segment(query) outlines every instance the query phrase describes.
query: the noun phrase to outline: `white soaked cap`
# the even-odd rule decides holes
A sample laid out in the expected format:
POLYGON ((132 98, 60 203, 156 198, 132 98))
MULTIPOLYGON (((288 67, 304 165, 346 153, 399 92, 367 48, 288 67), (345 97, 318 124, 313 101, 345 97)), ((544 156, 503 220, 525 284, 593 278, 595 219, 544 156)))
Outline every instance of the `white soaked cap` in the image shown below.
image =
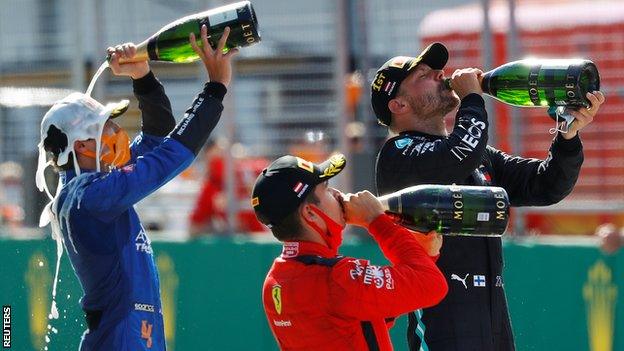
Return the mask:
MULTIPOLYGON (((41 139, 39 145, 39 159, 36 177, 36 185, 40 191, 46 191, 51 198, 44 179, 44 171, 47 166, 47 160, 44 142, 52 125, 61 131, 67 138, 67 144, 58 155, 57 165, 61 166, 69 163, 69 154, 73 152, 74 142, 80 140, 95 139, 97 143, 96 153, 98 161, 97 165, 99 171, 99 159, 100 139, 104 125, 109 118, 114 118, 122 114, 128 109, 129 101, 125 100, 115 103, 110 103, 105 106, 89 96, 81 93, 73 93, 63 99, 56 102, 45 115, 41 123, 41 139)), ((76 170, 79 174, 76 157, 74 152, 74 162, 76 170)))

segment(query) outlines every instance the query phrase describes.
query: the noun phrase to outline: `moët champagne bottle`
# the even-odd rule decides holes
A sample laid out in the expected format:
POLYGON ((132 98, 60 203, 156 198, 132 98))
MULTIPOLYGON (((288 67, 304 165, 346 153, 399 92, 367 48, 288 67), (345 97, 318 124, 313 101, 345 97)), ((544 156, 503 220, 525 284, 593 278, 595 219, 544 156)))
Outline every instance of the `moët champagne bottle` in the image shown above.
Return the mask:
POLYGON ((258 21, 254 10, 250 1, 242 1, 184 17, 165 26, 149 38, 138 45, 136 55, 131 59, 120 59, 120 62, 135 62, 148 60, 174 62, 191 62, 199 59, 189 43, 189 34, 194 32, 198 44, 201 48, 200 32, 202 25, 208 26, 208 40, 210 45, 215 48, 224 31, 225 27, 230 27, 230 33, 224 51, 237 47, 245 47, 259 42, 261 38, 258 30, 258 21))
POLYGON ((386 212, 399 224, 413 230, 426 233, 432 231, 445 235, 499 237, 503 235, 507 227, 509 219, 509 200, 506 191, 499 187, 440 185, 418 185, 379 197, 386 212))
MULTIPOLYGON (((481 84, 484 93, 508 104, 521 107, 554 107, 563 106, 575 108, 582 107, 589 107, 590 103, 585 96, 587 92, 600 90, 600 77, 596 66, 591 60, 575 59, 526 59, 507 63, 483 74, 481 84)), ((450 86, 449 79, 445 83, 450 86)))

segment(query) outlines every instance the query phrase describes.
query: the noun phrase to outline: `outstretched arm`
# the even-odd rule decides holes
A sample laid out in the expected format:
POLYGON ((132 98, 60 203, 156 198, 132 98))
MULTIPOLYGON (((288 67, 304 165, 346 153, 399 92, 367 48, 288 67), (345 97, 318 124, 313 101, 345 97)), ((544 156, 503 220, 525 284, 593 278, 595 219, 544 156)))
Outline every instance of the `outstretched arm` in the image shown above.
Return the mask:
POLYGON ((202 29, 202 41, 206 45, 201 49, 196 46, 194 35, 190 38, 193 46, 203 60, 210 80, 186 112, 182 119, 158 147, 137 160, 135 164, 112 172, 92 182, 85 191, 83 203, 86 209, 104 220, 109 220, 122 213, 130 207, 163 185, 187 167, 198 153, 220 119, 223 106, 221 102, 227 90, 226 85, 231 81, 231 59, 237 50, 232 50, 224 55, 222 50, 230 30, 226 29, 217 49, 213 51, 207 43, 207 30, 204 25, 202 29))
POLYGON ((163 139, 175 126, 175 119, 172 112, 171 104, 162 85, 150 69, 147 61, 122 63, 118 62, 122 58, 133 58, 136 53, 136 46, 132 43, 125 43, 107 49, 110 59, 109 64, 113 73, 118 76, 128 76, 132 78, 134 94, 138 101, 142 117, 141 129, 142 133, 135 138, 131 146, 132 158, 129 163, 136 163, 136 158, 152 150, 161 143, 163 139))

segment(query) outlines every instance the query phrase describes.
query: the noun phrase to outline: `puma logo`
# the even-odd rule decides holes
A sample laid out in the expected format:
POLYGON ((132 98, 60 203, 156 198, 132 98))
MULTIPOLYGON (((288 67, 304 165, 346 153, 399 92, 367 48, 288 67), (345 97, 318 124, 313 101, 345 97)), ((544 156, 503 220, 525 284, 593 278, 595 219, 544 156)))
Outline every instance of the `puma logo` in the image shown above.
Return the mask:
POLYGON ((469 275, 468 272, 463 279, 461 278, 456 274, 452 274, 451 276, 451 280, 456 280, 462 282, 463 286, 464 284, 465 289, 467 289, 466 280, 469 275))

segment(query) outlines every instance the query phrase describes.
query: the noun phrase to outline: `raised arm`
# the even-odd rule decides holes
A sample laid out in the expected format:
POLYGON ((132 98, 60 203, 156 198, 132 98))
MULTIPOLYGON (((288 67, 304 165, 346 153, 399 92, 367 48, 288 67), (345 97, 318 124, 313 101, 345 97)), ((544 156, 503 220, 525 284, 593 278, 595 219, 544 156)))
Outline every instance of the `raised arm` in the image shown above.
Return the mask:
POLYGON ((136 137, 132 143, 131 148, 132 157, 130 163, 136 162, 136 158, 152 150, 161 143, 164 137, 169 134, 176 124, 172 111, 171 104, 162 85, 151 70, 147 61, 137 62, 119 63, 119 58, 132 58, 136 53, 136 46, 132 43, 125 43, 107 49, 110 59, 109 64, 113 73, 118 76, 127 76, 132 78, 134 95, 137 99, 141 113, 141 134, 136 137))
POLYGON ((182 119, 160 145, 152 151, 137 159, 136 163, 105 175, 90 184, 86 189, 84 205, 88 210, 105 220, 113 218, 123 212, 131 206, 157 189, 185 169, 197 155, 219 120, 223 109, 222 101, 227 91, 226 85, 231 81, 231 59, 237 51, 231 49, 226 55, 221 52, 230 31, 226 29, 217 49, 213 51, 207 43, 207 31, 204 25, 202 29, 202 40, 204 47, 200 48, 196 45, 194 35, 190 39, 193 47, 200 56, 208 73, 209 80, 186 112, 182 119), (107 195, 103 200, 102 193, 107 195), (111 191, 106 189, 116 189, 111 191))

